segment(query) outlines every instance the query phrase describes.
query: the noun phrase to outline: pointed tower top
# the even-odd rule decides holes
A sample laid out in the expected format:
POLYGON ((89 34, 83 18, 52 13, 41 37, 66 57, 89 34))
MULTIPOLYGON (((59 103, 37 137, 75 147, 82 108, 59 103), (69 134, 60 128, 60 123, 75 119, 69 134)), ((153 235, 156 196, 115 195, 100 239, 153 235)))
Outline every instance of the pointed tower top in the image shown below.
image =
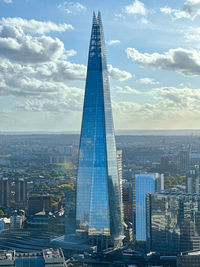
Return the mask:
POLYGON ((98 13, 97 20, 98 24, 102 25, 101 14, 101 12, 99 10, 98 13))
POLYGON ((97 20, 94 10, 93 13, 93 24, 97 24, 97 20))

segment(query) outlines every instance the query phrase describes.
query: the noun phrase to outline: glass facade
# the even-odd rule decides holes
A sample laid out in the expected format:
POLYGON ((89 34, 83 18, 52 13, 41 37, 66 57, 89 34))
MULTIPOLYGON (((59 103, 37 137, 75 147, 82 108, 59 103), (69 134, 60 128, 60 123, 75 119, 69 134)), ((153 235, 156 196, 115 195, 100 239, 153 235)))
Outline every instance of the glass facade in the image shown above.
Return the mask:
POLYGON ((187 251, 195 249, 200 249, 200 199, 199 195, 178 193, 164 194, 147 194, 146 203, 147 201, 147 244, 149 249, 160 253, 165 254, 174 255, 183 251, 187 251))
POLYGON ((146 241, 146 194, 148 193, 155 192, 155 175, 153 174, 136 174, 134 183, 135 181, 134 191, 135 189, 134 195, 135 199, 133 216, 134 226, 134 238, 139 241, 146 241))
POLYGON ((118 173, 116 154, 116 149, 111 104, 109 83, 106 59, 105 46, 100 12, 97 18, 94 13, 89 52, 88 65, 85 94, 79 152, 76 201, 76 225, 77 229, 85 229, 89 235, 99 235, 110 236, 114 242, 123 237, 122 216, 122 207, 121 194, 118 173))

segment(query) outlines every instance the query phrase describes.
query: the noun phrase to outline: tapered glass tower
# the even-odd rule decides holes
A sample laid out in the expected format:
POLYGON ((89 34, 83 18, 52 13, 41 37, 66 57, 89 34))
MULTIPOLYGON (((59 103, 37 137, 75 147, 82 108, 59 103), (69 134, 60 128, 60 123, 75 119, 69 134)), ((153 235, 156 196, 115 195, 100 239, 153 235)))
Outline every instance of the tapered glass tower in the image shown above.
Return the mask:
POLYGON ((120 243, 123 237, 122 214, 122 206, 121 195, 116 156, 116 148, 114 132, 108 75, 103 31, 100 12, 96 18, 94 13, 89 51, 87 75, 86 81, 85 94, 80 142, 79 155, 77 184, 76 203, 76 226, 77 230, 86 231, 90 237, 97 237, 108 238, 114 247, 120 243))

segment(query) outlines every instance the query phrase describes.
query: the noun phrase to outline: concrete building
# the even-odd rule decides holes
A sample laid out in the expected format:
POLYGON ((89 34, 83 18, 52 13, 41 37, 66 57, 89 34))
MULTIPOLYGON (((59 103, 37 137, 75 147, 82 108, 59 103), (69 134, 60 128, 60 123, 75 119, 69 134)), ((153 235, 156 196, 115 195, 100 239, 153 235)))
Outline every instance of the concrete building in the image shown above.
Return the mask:
POLYGON ((199 194, 199 165, 195 165, 194 167, 190 169, 191 170, 187 173, 186 182, 186 187, 187 193, 192 194, 199 194))
POLYGON ((19 215, 15 214, 11 216, 10 221, 10 228, 13 229, 21 229, 23 224, 23 217, 19 215))
POLYGON ((25 208, 27 205, 27 182, 22 178, 19 178, 15 179, 15 205, 20 208, 25 208))
POLYGON ((200 250, 194 251, 196 250, 192 251, 184 252, 177 256, 177 267, 199 267, 200 265, 200 250))
POLYGON ((26 267, 30 266, 45 267, 67 267, 63 253, 61 249, 56 249, 48 248, 50 249, 45 249, 41 252, 21 253, 14 251, 9 251, 3 250, 5 251, 0 251, 0 266, 9 267, 26 267))
POLYGON ((6 177, 2 177, 0 180, 0 206, 4 208, 9 207, 10 207, 11 201, 11 183, 10 179, 6 177))

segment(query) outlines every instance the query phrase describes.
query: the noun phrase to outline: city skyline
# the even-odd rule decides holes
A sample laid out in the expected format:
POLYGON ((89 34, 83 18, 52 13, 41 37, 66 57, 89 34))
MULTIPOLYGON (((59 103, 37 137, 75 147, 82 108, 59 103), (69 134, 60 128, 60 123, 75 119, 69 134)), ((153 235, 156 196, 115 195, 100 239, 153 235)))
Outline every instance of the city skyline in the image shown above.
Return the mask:
POLYGON ((106 36, 106 48, 109 55, 108 66, 111 83, 112 104, 114 117, 115 130, 154 129, 200 129, 198 105, 200 101, 199 80, 200 59, 199 46, 199 16, 200 0, 191 0, 175 2, 171 0, 159 3, 155 1, 119 1, 113 5, 113 1, 64 1, 56 0, 52 2, 40 1, 0 0, 0 76, 1 80, 0 87, 0 131, 79 131, 81 126, 81 112, 83 103, 84 81, 86 73, 87 57, 84 53, 88 48, 89 20, 93 11, 100 10, 103 16, 106 36))

